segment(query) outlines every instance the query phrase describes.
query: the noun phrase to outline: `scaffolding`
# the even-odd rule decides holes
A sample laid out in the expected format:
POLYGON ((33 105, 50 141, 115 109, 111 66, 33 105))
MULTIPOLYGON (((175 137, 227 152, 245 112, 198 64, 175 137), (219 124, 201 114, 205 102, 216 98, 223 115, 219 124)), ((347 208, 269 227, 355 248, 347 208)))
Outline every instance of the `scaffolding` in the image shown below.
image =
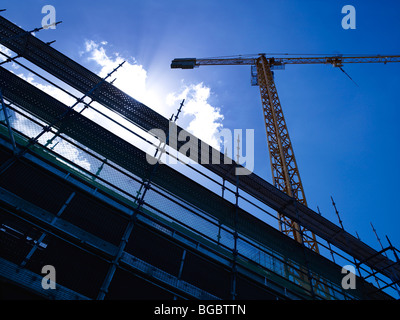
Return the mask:
MULTIPOLYGON (((275 210, 303 226, 318 236, 320 248, 328 248, 334 261, 335 256, 356 264, 361 281, 382 276, 380 289, 364 284, 369 297, 379 297, 386 288, 394 288, 400 278, 400 266, 396 249, 391 245, 384 250, 376 251, 346 231, 277 189, 254 173, 238 178, 234 169, 241 166, 235 161, 224 161, 226 156, 194 137, 176 124, 172 117, 168 120, 77 63, 4 18, 0 16, 0 42, 15 53, 15 57, 6 57, 8 62, 24 58, 83 94, 80 98, 43 76, 41 78, 76 99, 76 103, 69 107, 0 66, 0 87, 5 118, 0 134, 9 139, 13 153, 0 167, 0 179, 4 178, 17 163, 38 158, 50 159, 69 172, 95 187, 96 192, 129 205, 125 216, 123 232, 113 246, 86 235, 86 241, 79 245, 90 252, 99 252, 106 257, 109 267, 98 291, 91 297, 105 299, 110 284, 119 265, 144 273, 154 281, 171 287, 174 294, 200 298, 219 298, 183 282, 181 277, 187 251, 183 251, 178 275, 174 277, 152 267, 125 251, 134 226, 139 220, 172 237, 180 237, 213 257, 231 271, 229 299, 237 298, 237 274, 246 274, 288 298, 337 299, 360 299, 360 293, 353 295, 343 290, 333 277, 325 275, 325 270, 339 270, 337 265, 295 243, 248 212, 258 212, 276 219, 275 210), (176 156, 169 148, 160 149, 161 141, 148 133, 156 127, 168 133, 170 126, 190 137, 190 141, 196 141, 199 152, 197 159, 201 159, 200 151, 206 146, 210 158, 215 160, 197 167, 183 161, 185 155, 176 156), (142 143, 152 147, 155 153, 173 158, 190 170, 191 179, 167 165, 155 166, 148 164, 145 151, 90 120, 83 114, 86 109, 93 110, 108 121, 118 125, 142 143), (92 105, 92 100, 112 111, 142 130, 141 134, 117 122, 92 105), (90 159, 90 168, 65 152, 66 145, 79 151, 83 158, 90 159), (194 181, 198 178, 205 179, 221 191, 221 195, 194 181), (6 110, 11 111, 14 118, 24 120, 25 126, 18 126, 18 121, 10 121, 6 110), (295 268, 300 277, 292 280, 293 273, 287 272, 288 268, 295 268), (392 261, 385 253, 391 249, 397 261, 392 261), (91 98, 90 104, 84 101, 85 96, 91 98), (79 112, 75 110, 78 105, 82 108, 79 112)), ((37 243, 22 260, 21 266, 25 266, 48 234, 59 235, 56 220, 63 217, 63 209, 48 224, 41 220, 43 233, 37 238, 37 243)), ((2 186, 2 204, 21 206, 21 200, 15 198, 2 186)), ((63 205, 67 208, 74 197, 71 193, 63 205)), ((183 142, 179 141, 175 148, 180 153, 183 142)), ((32 210, 23 213, 32 218, 32 210)), ((9 143, 3 142, 3 147, 9 147, 9 143)), ((18 64, 34 72, 22 63, 18 64)))

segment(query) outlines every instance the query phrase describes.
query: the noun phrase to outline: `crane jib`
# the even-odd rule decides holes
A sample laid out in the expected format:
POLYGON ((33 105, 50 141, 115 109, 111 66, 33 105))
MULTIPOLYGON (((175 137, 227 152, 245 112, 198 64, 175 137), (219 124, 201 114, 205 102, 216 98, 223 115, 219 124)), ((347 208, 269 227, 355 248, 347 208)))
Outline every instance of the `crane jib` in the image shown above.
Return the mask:
MULTIPOLYGON (((377 63, 400 62, 400 55, 390 55, 360 56, 350 56, 336 55, 334 56, 310 57, 266 57, 270 67, 275 70, 284 69, 285 64, 329 64, 335 67, 340 67, 348 63, 377 63)), ((263 55, 258 56, 260 57, 255 57, 247 58, 242 56, 226 58, 206 58, 201 59, 191 58, 177 58, 172 61, 171 66, 172 69, 180 68, 183 69, 193 69, 202 65, 255 65, 257 60, 263 55)))

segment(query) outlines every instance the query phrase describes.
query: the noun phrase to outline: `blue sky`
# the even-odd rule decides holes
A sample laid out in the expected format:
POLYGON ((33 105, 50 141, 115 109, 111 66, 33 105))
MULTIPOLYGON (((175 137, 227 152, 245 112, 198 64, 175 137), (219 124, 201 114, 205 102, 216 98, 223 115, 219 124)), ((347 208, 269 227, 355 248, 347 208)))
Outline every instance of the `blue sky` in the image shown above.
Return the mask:
MULTIPOLYGON (((400 2, 394 0, 370 1, 343 1, 339 0, 319 1, 304 0, 262 1, 189 0, 141 1, 17 1, 3 0, 0 7, 7 9, 3 16, 27 30, 40 26, 43 15, 40 10, 46 3, 56 7, 56 20, 64 22, 55 29, 42 31, 37 36, 44 41, 58 40, 52 46, 95 72, 105 71, 118 56, 139 67, 130 71, 147 76, 136 85, 129 85, 129 72, 119 78, 126 80, 127 91, 135 98, 149 104, 167 117, 176 109, 178 98, 185 89, 203 88, 201 102, 224 129, 255 129, 255 173, 271 182, 270 166, 258 87, 250 87, 250 66, 206 66, 193 70, 170 70, 170 63, 173 58, 182 57, 199 58, 242 54, 273 53, 314 54, 400 54, 400 2), (341 25, 343 5, 352 4, 356 10, 356 30, 344 30, 341 25), (175 93, 175 104, 168 105, 166 98, 175 93), (99 60, 103 52, 108 59, 99 60)), ((399 147, 399 118, 398 85, 400 78, 400 63, 386 64, 361 64, 343 66, 359 86, 353 83, 338 69, 323 65, 286 66, 286 70, 275 72, 275 80, 291 138, 309 206, 314 210, 318 205, 324 217, 338 223, 329 196, 334 197, 346 230, 353 234, 357 231, 363 241, 379 250, 379 246, 369 224, 373 223, 385 245, 386 233, 395 246, 400 248, 398 190, 400 154, 399 147)), ((181 125, 188 126, 196 115, 193 111, 181 125)))

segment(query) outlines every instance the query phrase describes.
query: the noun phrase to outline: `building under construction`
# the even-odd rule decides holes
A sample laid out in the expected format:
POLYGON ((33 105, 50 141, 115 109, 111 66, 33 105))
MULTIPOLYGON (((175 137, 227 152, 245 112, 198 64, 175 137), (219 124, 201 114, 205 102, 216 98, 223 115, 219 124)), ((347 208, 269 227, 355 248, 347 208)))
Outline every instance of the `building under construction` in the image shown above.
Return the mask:
MULTIPOLYGON (((0 43, 9 49, 13 55, 2 52, 0 71, 1 113, 0 134, 0 283, 2 299, 201 299, 315 300, 320 299, 337 300, 396 299, 400 270, 396 249, 392 246, 375 250, 280 189, 253 173, 239 176, 234 174, 239 165, 205 143, 197 139, 176 124, 173 117, 167 119, 114 86, 109 77, 101 78, 41 40, 4 18, 0 16, 0 43), (214 160, 194 165, 181 160, 188 155, 174 151, 171 145, 166 146, 149 131, 155 128, 168 132, 171 125, 179 132, 184 132, 198 148, 214 160), (277 213, 292 220, 312 233, 319 246, 319 253, 255 216, 264 216, 276 219, 277 213), (75 102, 67 105, 7 69, 11 63, 16 63, 67 95, 75 102), (128 139, 114 133, 84 114, 89 109, 133 138, 128 139), (342 286, 344 265, 354 265, 356 272, 356 287, 348 289, 342 286), (55 289, 43 286, 45 265, 55 269, 55 289), (175 158, 177 166, 148 161, 150 152, 154 159, 175 158), (124 125, 100 109, 112 111, 136 130, 124 125)), ((176 150, 184 143, 177 141, 176 150)))

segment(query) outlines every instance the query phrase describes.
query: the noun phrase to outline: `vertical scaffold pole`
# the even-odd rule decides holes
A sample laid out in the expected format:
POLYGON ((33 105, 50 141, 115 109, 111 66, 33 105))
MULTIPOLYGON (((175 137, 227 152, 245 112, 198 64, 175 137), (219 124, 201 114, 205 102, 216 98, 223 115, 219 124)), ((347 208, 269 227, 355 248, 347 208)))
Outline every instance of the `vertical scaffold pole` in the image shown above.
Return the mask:
MULTIPOLYGON (((327 240, 328 247, 330 251, 330 252, 333 262, 335 262, 335 259, 331 245, 332 244, 328 241, 327 240)), ((322 212, 321 214, 319 207, 317 205, 317 209, 320 216, 322 216, 322 212)))
MULTIPOLYGON (((235 201, 234 224, 234 231, 233 235, 234 241, 234 246, 232 252, 233 257, 232 261, 231 288, 231 298, 232 300, 236 300, 237 292, 236 288, 237 286, 237 257, 238 253, 237 246, 238 235, 237 230, 237 226, 239 202, 239 176, 240 175, 236 174, 236 180, 235 201)), ((236 161, 238 167, 239 166, 240 148, 240 139, 238 134, 237 145, 237 157, 236 161)))
MULTIPOLYGON (((317 298, 316 297, 314 288, 313 284, 313 280, 314 278, 310 270, 309 266, 309 262, 307 258, 306 247, 306 246, 303 240, 301 243, 303 255, 304 260, 307 273, 307 277, 310 285, 310 292, 313 299, 317 298)), ((295 206, 296 218, 299 219, 299 216, 297 203, 297 199, 293 197, 292 200, 295 206)), ((302 228, 299 227, 298 231, 301 238, 302 240, 304 236, 302 228)), ((317 286, 319 281, 318 279, 319 278, 315 278, 316 282, 317 286)), ((304 272, 301 269, 300 274, 303 279, 302 273, 304 272)), ((299 226, 298 223, 297 226, 299 226)))
MULTIPOLYGON (((380 239, 376 231, 376 230, 372 224, 372 222, 370 222, 370 224, 375 235, 379 244, 380 244, 382 250, 384 250, 384 248, 380 239)), ((382 252, 384 253, 386 257, 388 257, 386 251, 382 252)))
MULTIPOLYGON (((394 247, 389 239, 389 238, 386 234, 386 238, 389 244, 391 250, 392 250, 396 260, 397 264, 400 264, 400 259, 396 251, 396 248, 394 247)), ((397 277, 393 277, 392 281, 394 282, 394 287, 397 292, 400 297, 400 290, 398 284, 399 280, 400 281, 397 277)))
MULTIPOLYGON (((147 179, 143 179, 143 181, 137 193, 137 206, 134 208, 123 236, 121 240, 116 254, 113 259, 109 268, 106 276, 98 293, 97 300, 104 300, 104 299, 108 292, 108 289, 116 271, 120 260, 123 255, 126 246, 133 232, 136 223, 137 217, 141 209, 144 204, 144 199, 148 190, 150 189, 151 184, 151 180, 154 174, 155 174, 160 163, 161 156, 162 156, 169 141, 169 131, 161 149, 162 142, 160 143, 155 153, 154 158, 157 154, 157 160, 154 165, 147 179)), ((177 120, 183 106, 184 99, 181 104, 175 117, 174 121, 177 120)), ((172 114, 170 121, 174 118, 172 114)))
MULTIPOLYGON (((378 287, 379 289, 380 287, 380 285, 378 279, 375 274, 374 274, 374 278, 376 283, 378 287)), ((361 239, 357 231, 356 234, 357 238, 361 241, 361 239)), ((370 266, 371 273, 374 273, 374 272, 372 268, 370 266)))
MULTIPOLYGON (((339 211, 337 210, 336 203, 335 203, 333 198, 331 195, 332 206, 333 204, 334 209, 339 221, 341 227, 344 232, 345 230, 342 221, 340 217, 339 211)), ((362 277, 359 264, 358 264, 356 259, 353 256, 353 258, 355 265, 360 277, 362 278, 362 277)), ((346 243, 347 241, 347 236, 346 238, 346 243)))

